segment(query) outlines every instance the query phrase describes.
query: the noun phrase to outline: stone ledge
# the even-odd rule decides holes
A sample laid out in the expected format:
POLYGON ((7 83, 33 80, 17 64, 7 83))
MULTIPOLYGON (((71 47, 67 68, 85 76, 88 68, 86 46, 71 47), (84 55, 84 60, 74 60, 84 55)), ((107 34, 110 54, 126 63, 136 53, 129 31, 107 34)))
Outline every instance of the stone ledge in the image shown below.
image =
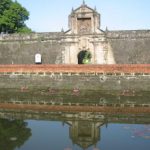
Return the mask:
POLYGON ((88 75, 88 73, 96 74, 117 75, 146 75, 144 76, 150 75, 150 64, 137 64, 133 65, 127 64, 120 65, 116 64, 117 65, 0 65, 0 71, 1 75, 2 73, 13 74, 11 73, 18 74, 32 74, 38 73, 36 74, 49 74, 54 73, 59 74, 68 73, 82 75, 80 74, 87 75, 88 75))

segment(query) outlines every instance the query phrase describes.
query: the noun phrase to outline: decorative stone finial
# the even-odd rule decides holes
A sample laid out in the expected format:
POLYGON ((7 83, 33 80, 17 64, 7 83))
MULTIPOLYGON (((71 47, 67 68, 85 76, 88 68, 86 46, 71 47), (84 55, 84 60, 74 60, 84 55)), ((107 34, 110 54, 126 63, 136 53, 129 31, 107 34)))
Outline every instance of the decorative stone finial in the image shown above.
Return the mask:
POLYGON ((96 12, 97 10, 96 5, 94 9, 96 12))
POLYGON ((83 0, 83 5, 82 3, 83 7, 85 4, 85 0, 83 0))
POLYGON ((72 12, 74 12, 74 8, 72 6, 72 12))
POLYGON ((61 32, 64 32, 64 30, 62 26, 61 32))
POLYGON ((108 28, 107 25, 105 30, 107 33, 108 29, 108 28))

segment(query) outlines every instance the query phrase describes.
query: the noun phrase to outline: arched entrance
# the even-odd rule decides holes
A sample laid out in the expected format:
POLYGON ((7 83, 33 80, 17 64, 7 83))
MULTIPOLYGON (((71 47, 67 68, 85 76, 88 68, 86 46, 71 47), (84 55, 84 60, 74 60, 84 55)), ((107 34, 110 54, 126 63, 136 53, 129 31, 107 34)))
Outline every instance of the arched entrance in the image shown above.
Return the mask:
POLYGON ((78 64, 89 64, 91 61, 92 56, 91 52, 86 50, 83 50, 79 52, 78 55, 78 64))

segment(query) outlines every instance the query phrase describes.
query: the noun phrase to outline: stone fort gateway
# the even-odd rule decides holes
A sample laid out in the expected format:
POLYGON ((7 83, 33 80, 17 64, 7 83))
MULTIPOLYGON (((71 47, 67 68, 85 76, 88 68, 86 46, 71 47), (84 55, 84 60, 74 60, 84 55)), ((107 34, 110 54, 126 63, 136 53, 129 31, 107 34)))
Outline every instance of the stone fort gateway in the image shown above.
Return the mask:
POLYGON ((105 31, 101 30, 101 25, 100 15, 96 9, 92 9, 83 2, 81 6, 71 12, 69 16, 69 31, 53 32, 42 33, 20 34, 0 34, 0 64, 33 64, 37 63, 46 64, 81 64, 85 63, 94 64, 150 64, 150 30, 134 30, 126 31, 128 30, 120 31, 110 31, 106 29, 105 31))

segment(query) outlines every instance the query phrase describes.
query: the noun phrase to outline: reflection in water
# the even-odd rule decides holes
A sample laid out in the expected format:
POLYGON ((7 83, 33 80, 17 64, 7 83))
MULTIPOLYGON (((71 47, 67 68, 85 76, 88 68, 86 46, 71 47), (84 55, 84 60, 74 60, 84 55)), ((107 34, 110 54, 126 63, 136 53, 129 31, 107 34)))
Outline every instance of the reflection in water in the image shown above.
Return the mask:
POLYGON ((27 128, 27 123, 21 120, 14 120, 4 119, 0 119, 0 148, 3 148, 5 150, 13 150, 17 147, 19 147, 24 144, 25 141, 28 140, 28 139, 31 135, 31 129, 27 128))
MULTIPOLYGON (((117 115, 103 114, 99 112, 55 112, 21 111, 15 111, 5 110, 0 110, 0 150, 42 150, 40 149, 49 150, 107 150, 111 149, 118 150, 149 150, 150 144, 150 115, 117 115)), ((21 104, 42 104, 55 105, 57 106, 62 105, 66 106, 67 104, 75 106, 84 106, 82 105, 91 106, 103 106, 107 105, 116 107, 117 106, 140 106, 144 104, 149 110, 150 102, 150 91, 135 91, 132 89, 123 89, 123 91, 86 91, 75 88, 71 90, 58 90, 49 88, 45 89, 28 89, 24 87, 20 89, 0 89, 0 103, 21 104)))
POLYGON ((86 149, 91 146, 94 145, 96 145, 100 139, 100 126, 103 124, 99 122, 99 123, 90 122, 86 121, 74 121, 70 123, 70 138, 71 138, 73 143, 79 145, 81 148, 86 149))
POLYGON ((26 103, 33 104, 47 104, 49 105, 54 104, 58 105, 63 104, 65 105, 69 103, 69 104, 80 105, 89 105, 91 106, 92 104, 97 105, 114 105, 118 104, 133 105, 140 105, 144 104, 148 106, 150 106, 150 100, 149 102, 150 96, 150 92, 148 91, 136 91, 133 89, 122 89, 122 91, 107 91, 101 90, 103 91, 97 90, 83 90, 76 88, 75 88, 68 90, 61 90, 49 88, 41 89, 31 89, 24 86, 20 88, 22 89, 1 89, 0 92, 0 103, 6 103, 6 102, 14 104, 14 103, 19 104, 17 103, 24 104, 28 104, 26 103))
POLYGON ((150 139, 150 125, 145 125, 141 128, 139 128, 131 126, 127 125, 129 126, 125 126, 123 127, 124 129, 129 131, 132 135, 131 137, 134 138, 136 137, 146 139, 150 139))
POLYGON ((86 149, 91 146, 93 145, 97 146, 96 145, 100 140, 100 126, 102 126, 104 122, 104 116, 102 115, 98 115, 98 119, 99 118, 96 122, 96 119, 92 118, 97 116, 93 116, 93 114, 87 113, 88 112, 83 112, 79 115, 81 120, 79 120, 67 121, 70 127, 69 128, 70 138, 71 138, 73 143, 79 145, 81 148, 86 149), (90 119, 95 119, 92 121, 90 121, 90 119))
POLYGON ((1 140, 0 147, 5 147, 9 143, 10 148, 5 150, 24 150, 31 149, 42 150, 40 149, 49 150, 83 150, 103 150, 110 149, 121 150, 131 149, 142 150, 144 147, 144 150, 149 150, 150 144, 150 119, 149 115, 142 116, 130 115, 107 115, 99 113, 83 112, 74 113, 50 112, 41 113, 37 112, 20 112, 0 111, 0 118, 10 118, 8 119, 0 119, 0 136, 1 140), (27 121, 18 121, 18 117, 27 121), (26 141, 30 136, 32 131, 32 137, 27 141, 26 141), (14 148, 19 147, 16 149, 14 148))

